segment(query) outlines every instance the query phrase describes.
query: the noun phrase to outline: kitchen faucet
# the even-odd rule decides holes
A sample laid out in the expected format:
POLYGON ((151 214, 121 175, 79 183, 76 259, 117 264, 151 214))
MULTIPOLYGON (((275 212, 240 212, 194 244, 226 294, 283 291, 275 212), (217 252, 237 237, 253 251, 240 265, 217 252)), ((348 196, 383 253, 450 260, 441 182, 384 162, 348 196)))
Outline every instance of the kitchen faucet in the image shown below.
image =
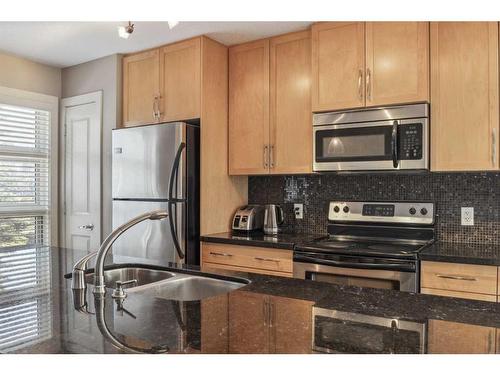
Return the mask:
POLYGON ((89 260, 95 256, 97 256, 94 275, 94 294, 105 295, 104 270, 104 261, 107 254, 113 244, 119 236, 132 227, 141 222, 147 220, 160 220, 168 217, 168 212, 164 211, 153 211, 138 216, 125 223, 114 230, 104 241, 101 245, 98 251, 92 252, 84 257, 75 264, 72 274, 72 289, 85 289, 85 273, 89 260))

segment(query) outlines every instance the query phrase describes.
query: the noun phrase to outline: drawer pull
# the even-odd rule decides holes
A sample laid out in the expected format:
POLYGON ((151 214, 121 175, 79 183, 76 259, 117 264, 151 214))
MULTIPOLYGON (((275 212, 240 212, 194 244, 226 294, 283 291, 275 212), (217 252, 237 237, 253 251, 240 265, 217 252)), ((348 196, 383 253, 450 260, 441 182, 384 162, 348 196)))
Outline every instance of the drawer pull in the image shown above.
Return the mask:
POLYGON ((208 254, 215 256, 231 257, 234 255, 226 253, 215 252, 211 252, 208 254))
POLYGON ((264 261, 275 262, 279 263, 280 261, 281 260, 269 258, 255 257, 254 258, 255 260, 264 261))
POLYGON ((477 279, 473 277, 468 276, 454 275, 436 274, 436 276, 440 278, 457 280, 466 281, 477 281, 477 279))

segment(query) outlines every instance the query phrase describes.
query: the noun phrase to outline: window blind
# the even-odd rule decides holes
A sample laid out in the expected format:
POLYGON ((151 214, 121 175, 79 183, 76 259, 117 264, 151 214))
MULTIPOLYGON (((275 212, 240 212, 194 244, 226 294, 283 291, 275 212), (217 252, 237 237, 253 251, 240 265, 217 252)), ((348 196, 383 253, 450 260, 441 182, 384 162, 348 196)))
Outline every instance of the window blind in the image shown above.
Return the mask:
POLYGON ((36 244, 48 244, 50 240, 50 223, 49 218, 50 196, 50 120, 51 113, 45 110, 9 105, 0 103, 0 247, 5 247, 36 244))

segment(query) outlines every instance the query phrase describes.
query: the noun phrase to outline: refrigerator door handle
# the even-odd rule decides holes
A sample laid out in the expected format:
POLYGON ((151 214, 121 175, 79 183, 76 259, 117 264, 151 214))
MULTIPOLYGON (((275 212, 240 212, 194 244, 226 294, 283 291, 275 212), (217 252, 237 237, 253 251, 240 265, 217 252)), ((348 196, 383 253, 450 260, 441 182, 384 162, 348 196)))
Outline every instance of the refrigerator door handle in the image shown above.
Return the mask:
POLYGON ((180 259, 184 259, 185 255, 182 250, 179 243, 176 226, 174 222, 173 206, 178 203, 187 201, 183 198, 178 198, 173 196, 174 182, 176 182, 182 153, 186 145, 183 141, 179 146, 178 150, 175 157, 170 176, 168 196, 169 201, 168 204, 168 216, 169 220, 170 228, 172 235, 173 242, 180 259))

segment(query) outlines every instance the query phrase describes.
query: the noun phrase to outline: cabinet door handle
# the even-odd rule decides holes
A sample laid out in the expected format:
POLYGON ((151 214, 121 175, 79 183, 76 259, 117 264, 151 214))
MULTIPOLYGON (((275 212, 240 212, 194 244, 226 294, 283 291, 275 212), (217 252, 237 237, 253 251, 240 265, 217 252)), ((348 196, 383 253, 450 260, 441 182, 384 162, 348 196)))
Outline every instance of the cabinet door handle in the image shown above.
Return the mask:
POLYGON ((158 94, 157 97, 157 121, 160 121, 161 120, 161 116, 162 114, 160 110, 160 103, 161 105, 160 101, 162 97, 161 94, 158 94))
POLYGON ((491 139, 492 143, 492 154, 491 152, 492 162, 493 166, 496 166, 497 162, 497 154, 496 129, 492 129, 491 139))
POLYGON ((270 168, 274 168, 275 167, 274 158, 274 145, 270 145, 269 157, 270 163, 270 168))
POLYGON ((372 86, 371 79, 372 81, 371 72, 369 68, 367 68, 366 73, 366 82, 367 98, 370 102, 371 101, 372 95, 371 90, 372 92, 372 86))
POLYGON ((264 145, 263 162, 264 168, 267 169, 268 167, 268 145, 264 145))
POLYGON ((359 69, 358 76, 358 93, 359 99, 362 103, 363 97, 363 90, 362 86, 363 74, 363 70, 361 69, 359 69))
POLYGON ((264 326, 268 326, 269 316, 268 302, 266 299, 263 304, 263 316, 264 326))
POLYGON ((157 119, 157 112, 156 108, 157 104, 157 99, 158 99, 156 95, 154 96, 152 112, 153 118, 156 122, 157 119))
POLYGON ((269 302, 268 301, 269 307, 269 327, 273 327, 274 325, 274 308, 273 303, 269 302))
POLYGON ((280 261, 281 260, 269 258, 258 257, 254 257, 255 260, 264 261, 275 262, 279 263, 280 261))
POLYGON ((209 252, 209 254, 215 256, 231 257, 234 255, 226 253, 214 252, 209 252))
POLYGON ((456 280, 467 281, 477 281, 477 279, 473 277, 469 276, 457 275, 436 274, 437 277, 440 278, 456 280))

